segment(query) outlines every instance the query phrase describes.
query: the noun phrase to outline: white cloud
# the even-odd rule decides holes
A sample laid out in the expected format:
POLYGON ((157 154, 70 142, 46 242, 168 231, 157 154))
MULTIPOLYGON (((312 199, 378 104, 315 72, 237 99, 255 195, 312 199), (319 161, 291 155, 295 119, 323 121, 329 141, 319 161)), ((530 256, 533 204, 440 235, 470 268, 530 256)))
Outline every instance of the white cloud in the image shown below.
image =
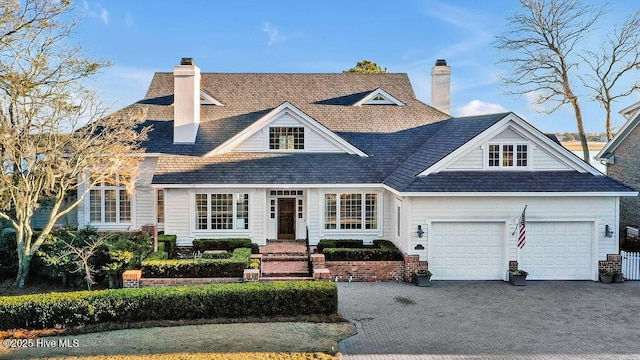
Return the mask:
POLYGON ((98 4, 98 6, 100 10, 100 17, 105 25, 109 23, 109 13, 106 9, 102 7, 98 4))
POLYGON ((284 42, 286 39, 279 31, 277 27, 272 24, 268 22, 265 22, 263 26, 263 32, 267 34, 268 36, 268 40, 267 45, 270 46, 280 42, 284 42))
POLYGON ((500 104, 489 103, 478 100, 473 100, 468 103, 458 108, 457 109, 457 116, 468 116, 488 114, 497 113, 507 112, 508 110, 500 104))
POLYGON ((87 17, 94 18, 99 18, 107 26, 109 22, 110 15, 109 11, 98 3, 94 5, 89 4, 86 0, 82 0, 82 6, 83 12, 87 17))
POLYGON ((125 23, 127 27, 131 27, 133 25, 134 21, 134 19, 131 13, 127 12, 125 18, 125 23))

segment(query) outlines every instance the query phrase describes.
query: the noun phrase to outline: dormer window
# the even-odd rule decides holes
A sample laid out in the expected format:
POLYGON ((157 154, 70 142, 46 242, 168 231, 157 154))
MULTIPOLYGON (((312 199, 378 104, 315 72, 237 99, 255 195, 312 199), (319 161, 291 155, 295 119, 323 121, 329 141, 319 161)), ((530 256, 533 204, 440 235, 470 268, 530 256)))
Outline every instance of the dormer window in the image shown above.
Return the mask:
POLYGON ((528 149, 528 145, 524 144, 490 144, 488 151, 488 166, 491 168, 520 168, 528 166, 528 158, 529 154, 528 149))
POLYGON ((304 127, 269 127, 269 149, 276 150, 304 150, 304 127))

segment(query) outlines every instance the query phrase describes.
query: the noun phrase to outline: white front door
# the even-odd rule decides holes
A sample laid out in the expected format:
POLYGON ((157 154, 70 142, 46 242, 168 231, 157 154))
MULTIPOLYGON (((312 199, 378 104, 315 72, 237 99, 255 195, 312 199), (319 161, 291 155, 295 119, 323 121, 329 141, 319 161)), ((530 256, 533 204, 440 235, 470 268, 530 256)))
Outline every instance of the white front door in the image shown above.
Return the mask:
POLYGON ((442 222, 440 223, 432 223, 429 239, 429 268, 433 275, 432 279, 437 280, 503 280, 505 269, 503 257, 503 250, 505 235, 505 223, 497 223, 479 222, 475 223, 461 222, 442 222))
POLYGON ((526 244, 520 251, 519 268, 529 273, 527 279, 536 280, 591 280, 593 276, 592 265, 592 248, 593 236, 592 232, 593 222, 526 222, 526 244))

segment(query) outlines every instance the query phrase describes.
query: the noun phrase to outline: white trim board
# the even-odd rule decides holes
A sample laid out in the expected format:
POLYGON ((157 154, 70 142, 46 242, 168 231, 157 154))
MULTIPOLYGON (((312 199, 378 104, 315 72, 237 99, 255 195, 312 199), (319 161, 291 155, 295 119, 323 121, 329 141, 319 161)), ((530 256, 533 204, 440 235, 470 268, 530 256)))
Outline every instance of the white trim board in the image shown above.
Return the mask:
POLYGON ((381 88, 378 88, 354 104, 353 106, 372 105, 391 105, 404 106, 405 104, 381 88), (374 99, 380 95, 385 100, 376 100, 374 99))

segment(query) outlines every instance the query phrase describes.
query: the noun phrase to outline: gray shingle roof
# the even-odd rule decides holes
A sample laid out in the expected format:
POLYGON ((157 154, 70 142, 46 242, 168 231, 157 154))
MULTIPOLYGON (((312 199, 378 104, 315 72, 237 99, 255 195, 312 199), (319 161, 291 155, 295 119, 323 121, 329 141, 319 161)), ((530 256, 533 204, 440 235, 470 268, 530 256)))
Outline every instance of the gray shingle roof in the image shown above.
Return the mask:
POLYGON ((580 173, 576 171, 457 171, 453 172, 441 172, 418 178, 404 191, 411 192, 628 192, 635 190, 611 178, 604 176, 597 176, 587 173, 580 173))
POLYGON ((201 122, 195 144, 173 144, 173 75, 169 73, 156 73, 145 98, 132 106, 147 108, 146 126, 154 128, 143 145, 148 153, 161 153, 153 184, 386 184, 400 191, 420 192, 519 191, 630 191, 627 187, 608 178, 573 172, 444 172, 423 177, 417 175, 506 116, 499 114, 452 119, 445 114, 417 100, 406 74, 232 74, 202 73, 201 88, 225 106, 201 105, 201 122), (330 153, 229 153, 208 157, 203 156, 262 117, 286 100, 353 145, 367 153, 368 157, 330 153), (377 88, 381 88, 403 102, 405 106, 381 105, 351 106, 377 88))

